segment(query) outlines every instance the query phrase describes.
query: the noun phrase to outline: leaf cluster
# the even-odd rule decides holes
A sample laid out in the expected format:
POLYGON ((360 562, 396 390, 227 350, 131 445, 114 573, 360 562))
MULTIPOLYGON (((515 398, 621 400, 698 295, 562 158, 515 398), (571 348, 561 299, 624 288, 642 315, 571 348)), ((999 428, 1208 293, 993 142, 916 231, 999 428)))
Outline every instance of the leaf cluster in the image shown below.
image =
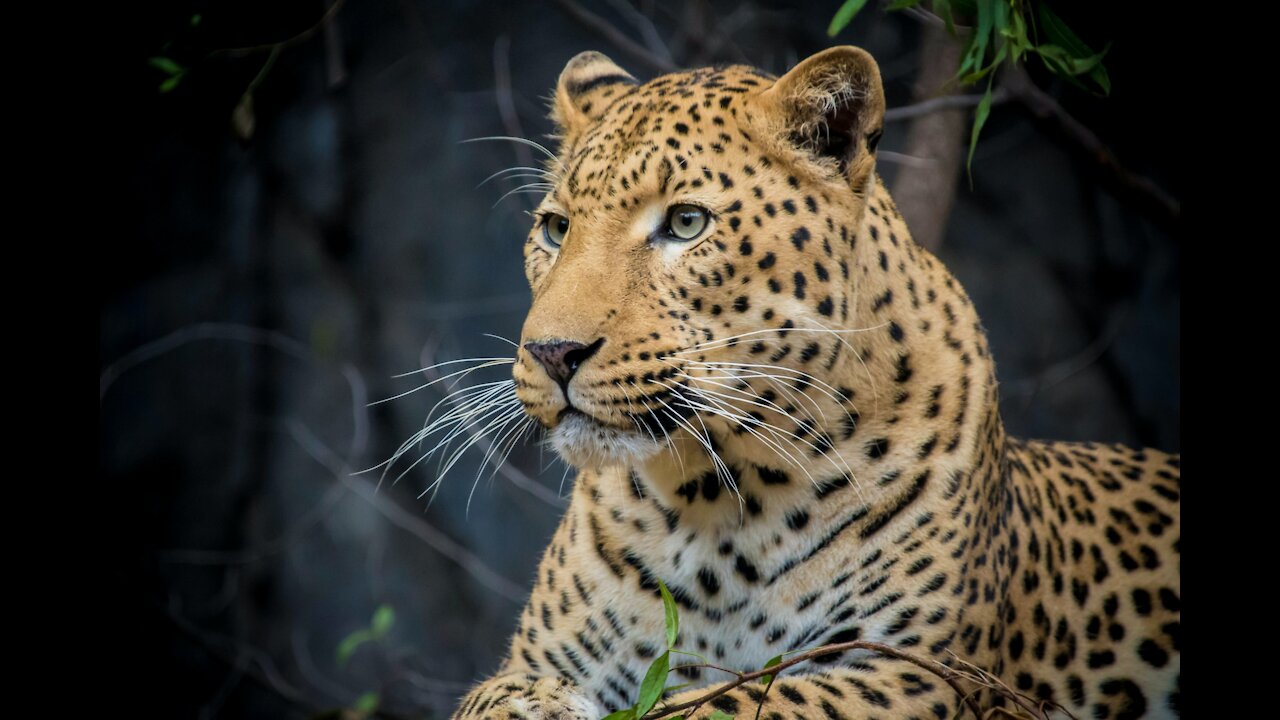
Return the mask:
MULTIPOLYGON (((1110 44, 1095 52, 1042 0, 931 0, 932 12, 941 18, 951 36, 965 37, 965 48, 954 79, 962 85, 973 86, 985 79, 986 87, 977 106, 971 134, 967 165, 969 169, 980 133, 988 118, 994 98, 993 88, 995 71, 1003 65, 1015 65, 1031 56, 1037 57, 1050 72, 1079 88, 1103 96, 1110 94, 1111 82, 1102 60, 1110 48, 1110 44), (971 27, 957 24, 957 17, 974 19, 971 27)), ((833 17, 827 31, 831 38, 848 26, 868 0, 846 0, 833 17)), ((923 10, 924 0, 892 0, 886 9, 893 11, 912 9, 923 10)))

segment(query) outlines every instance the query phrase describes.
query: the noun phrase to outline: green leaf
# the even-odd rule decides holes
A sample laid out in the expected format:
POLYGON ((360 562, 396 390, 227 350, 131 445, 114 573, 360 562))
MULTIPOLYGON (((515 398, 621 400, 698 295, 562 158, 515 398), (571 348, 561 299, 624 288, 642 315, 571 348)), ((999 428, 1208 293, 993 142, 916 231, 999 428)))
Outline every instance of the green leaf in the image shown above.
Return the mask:
POLYGON ((202 15, 198 14, 191 15, 190 22, 190 27, 198 27, 202 20, 202 15))
POLYGON ((1089 72, 1100 63, 1105 53, 1109 50, 1109 46, 1101 52, 1086 58, 1079 58, 1071 56, 1065 49, 1055 45, 1042 45, 1035 49, 1046 61, 1047 66, 1052 61, 1051 68, 1060 74, 1075 76, 1081 75, 1089 72))
POLYGON ((991 82, 988 82, 987 88, 977 107, 971 135, 970 145, 966 167, 970 175, 970 180, 972 183, 971 166, 974 152, 981 130, 989 116, 993 95, 991 82))
POLYGON ((642 683, 635 708, 636 717, 641 717, 651 709, 663 695, 669 669, 670 652, 665 652, 656 658, 650 666, 642 683))
POLYGON ((175 89, 184 75, 180 74, 179 75, 175 75, 165 79, 160 85, 158 89, 160 93, 168 93, 175 89))
POLYGON ((1013 12, 1010 17, 1010 25, 1000 30, 1001 34, 1007 40, 1013 62, 1018 62, 1026 53, 1035 48, 1028 35, 1026 22, 1021 12, 1013 12))
POLYGON ((1061 46, 1076 57, 1085 57, 1094 54, 1090 47, 1070 29, 1063 20, 1050 9, 1048 5, 1042 2, 1037 7, 1040 24, 1050 43, 1061 46))
MULTIPOLYGON (((779 655, 772 658, 764 665, 762 669, 766 669, 780 664, 783 658, 783 655, 779 655)), ((774 676, 772 673, 761 677, 760 682, 762 684, 767 685, 772 682, 774 676)))
POLYGON ((349 635, 340 642, 336 651, 336 658, 339 665, 345 665, 358 647, 367 642, 373 640, 373 635, 367 630, 363 629, 354 632, 349 635))
POLYGON ((374 638, 383 638, 395 623, 395 613, 393 608, 385 604, 378 607, 373 614, 370 629, 374 638))
POLYGON ((624 709, 616 711, 604 717, 602 720, 635 720, 637 716, 636 716, 634 708, 624 708, 624 709))
POLYGON ((664 606, 666 636, 668 649, 673 647, 678 636, 679 626, 679 622, 678 609, 673 597, 663 582, 659 580, 659 587, 664 606))
POLYGON ((705 664, 709 664, 710 662, 706 657, 698 653, 679 649, 673 647, 669 649, 672 653, 690 656, 699 659, 705 664))
POLYGON ((954 12, 951 4, 951 0, 934 0, 933 6, 933 10, 935 14, 941 17, 944 21, 947 32, 954 37, 956 33, 954 22, 954 12))
POLYGON ((834 16, 827 30, 828 36, 833 38, 851 22, 855 16, 866 4, 868 0, 846 0, 834 16))
MULTIPOLYGON (((1039 3, 1037 8, 1040 23, 1050 44, 1059 46, 1076 59, 1084 59, 1107 53, 1106 48, 1098 55, 1074 33, 1059 16, 1057 16, 1045 3, 1039 3)), ((1111 87, 1109 76, 1104 66, 1099 62, 1088 71, 1088 76, 1102 91, 1104 95, 1109 95, 1111 87)))
POLYGON ((161 56, 157 56, 149 58, 148 63, 153 67, 162 71, 171 76, 175 76, 180 75, 187 70, 175 61, 169 58, 161 56))
POLYGON ((994 29, 995 5, 1006 0, 977 0, 976 7, 978 22, 972 33, 956 77, 960 77, 963 84, 970 84, 992 69, 985 65, 987 50, 994 29))
POLYGON ((707 720, 734 720, 734 716, 719 710, 714 710, 707 718, 707 720))
POLYGON ((378 709, 380 702, 379 693, 370 691, 365 693, 358 697, 352 707, 356 711, 368 714, 374 712, 378 709))
POLYGON ((921 0, 893 0, 887 8, 888 11, 892 11, 901 10, 918 6, 921 0))

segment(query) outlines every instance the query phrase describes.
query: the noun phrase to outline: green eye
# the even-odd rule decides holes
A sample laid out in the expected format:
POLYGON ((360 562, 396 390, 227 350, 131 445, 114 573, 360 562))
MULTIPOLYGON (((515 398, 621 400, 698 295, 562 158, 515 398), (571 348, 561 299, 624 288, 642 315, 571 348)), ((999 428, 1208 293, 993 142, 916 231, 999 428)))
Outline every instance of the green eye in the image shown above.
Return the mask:
POLYGON ((708 225, 709 215, 705 209, 689 204, 675 205, 670 211, 667 222, 669 234, 680 240, 689 241, 698 237, 708 225))
POLYGON ((555 247, 559 247, 563 241, 570 227, 570 222, 566 217, 556 214, 548 214, 543 222, 544 235, 548 243, 555 247))

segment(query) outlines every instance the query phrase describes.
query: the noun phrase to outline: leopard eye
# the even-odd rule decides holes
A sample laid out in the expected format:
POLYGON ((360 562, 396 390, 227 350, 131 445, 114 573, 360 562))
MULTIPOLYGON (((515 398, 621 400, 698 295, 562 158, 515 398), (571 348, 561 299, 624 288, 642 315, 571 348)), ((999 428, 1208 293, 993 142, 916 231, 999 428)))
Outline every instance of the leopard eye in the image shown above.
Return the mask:
POLYGON ((709 223, 709 214, 705 209, 689 204, 675 205, 670 211, 667 220, 667 230, 668 234, 679 240, 688 241, 695 239, 702 233, 709 223))
POLYGON ((568 218, 558 214, 548 214, 544 220, 543 225, 544 236, 547 242, 554 247, 559 247, 563 241, 569 229, 570 225, 568 218))

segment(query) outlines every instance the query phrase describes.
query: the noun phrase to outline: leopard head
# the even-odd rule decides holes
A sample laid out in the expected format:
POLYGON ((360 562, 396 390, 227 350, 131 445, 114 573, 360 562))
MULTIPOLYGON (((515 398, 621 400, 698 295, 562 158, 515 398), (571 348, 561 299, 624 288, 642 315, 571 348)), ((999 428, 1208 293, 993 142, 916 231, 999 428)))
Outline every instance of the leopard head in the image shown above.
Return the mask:
POLYGON ((581 468, 644 461, 670 446, 673 436, 705 445, 743 437, 744 452, 777 453, 804 436, 809 447, 826 442, 812 405, 848 401, 848 377, 858 363, 847 336, 866 325, 856 309, 859 281, 855 256, 856 237, 878 183, 873 167, 885 109, 879 67, 866 51, 848 46, 832 48, 806 59, 779 79, 744 65, 667 74, 643 84, 599 52, 584 52, 567 63, 556 86, 551 114, 558 127, 559 150, 545 168, 549 189, 539 204, 524 248, 525 270, 534 300, 522 330, 513 376, 523 410, 548 430, 553 445, 569 463, 581 468))

